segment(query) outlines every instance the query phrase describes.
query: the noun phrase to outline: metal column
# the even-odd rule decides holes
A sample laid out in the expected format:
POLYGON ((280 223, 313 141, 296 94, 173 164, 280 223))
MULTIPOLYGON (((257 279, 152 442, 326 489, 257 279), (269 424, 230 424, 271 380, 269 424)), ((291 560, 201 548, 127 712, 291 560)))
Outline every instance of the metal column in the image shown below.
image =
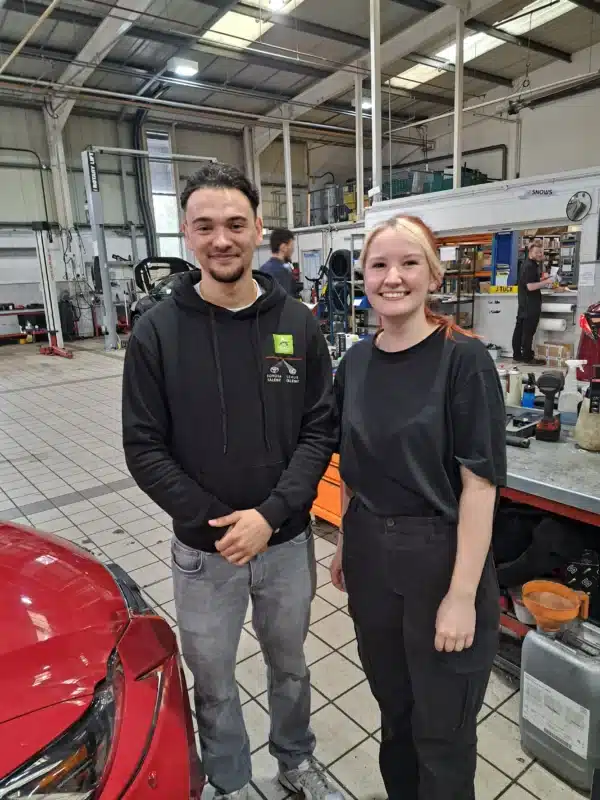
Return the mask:
POLYGON ((50 232, 49 224, 42 222, 35 222, 31 225, 34 231, 37 254, 40 266, 41 284, 49 347, 41 347, 42 354, 70 356, 65 350, 56 291, 56 282, 50 253, 47 240, 50 232))
POLYGON ((86 150, 81 153, 88 210, 93 246, 93 256, 99 258, 99 267, 102 285, 102 301, 104 312, 105 350, 114 350, 118 349, 117 320, 113 301, 104 230, 104 224, 98 172, 96 162, 96 153, 91 150, 86 150))
POLYGON ((355 138, 356 160, 356 210, 357 220, 362 220, 364 216, 364 156, 363 133, 363 115, 362 110, 363 96, 362 83, 363 77, 360 73, 355 76, 355 138))
POLYGON ((382 165, 382 133, 381 70, 381 58, 380 54, 381 40, 380 0, 370 0, 370 60, 371 82, 372 150, 372 187, 374 200, 378 199, 381 194, 383 174, 382 165))
POLYGON ((465 14, 463 8, 456 8, 456 31, 455 35, 456 45, 455 72, 454 115, 453 158, 453 189, 461 188, 462 161, 463 119, 463 89, 464 67, 464 48, 465 14))
MULTIPOLYGON (((260 206, 262 206, 262 188, 261 179, 260 158, 260 154, 256 145, 256 137, 257 133, 255 127, 251 129, 252 156, 253 178, 254 185, 259 195, 260 206)), ((259 212, 263 209, 259 208, 259 212)))
POLYGON ((254 182, 254 168, 252 144, 252 134, 251 129, 246 125, 243 129, 244 168, 245 174, 249 181, 254 182))
POLYGON ((132 253, 132 260, 134 267, 138 262, 139 260, 137 242, 137 227, 134 222, 130 222, 129 225, 131 241, 132 253))
POLYGON ((294 227, 294 203, 293 190, 292 167, 291 139, 290 136, 290 123, 286 119, 283 123, 284 162, 286 198, 287 222, 287 226, 291 231, 294 227))

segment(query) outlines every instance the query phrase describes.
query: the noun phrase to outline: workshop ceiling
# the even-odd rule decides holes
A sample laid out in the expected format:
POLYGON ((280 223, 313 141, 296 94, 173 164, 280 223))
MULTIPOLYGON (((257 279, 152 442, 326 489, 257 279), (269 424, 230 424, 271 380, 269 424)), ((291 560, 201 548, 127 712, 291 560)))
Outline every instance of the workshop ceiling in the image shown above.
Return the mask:
MULTIPOLYGON (((83 87, 143 97, 151 96, 210 109, 228 109, 248 115, 268 114, 280 104, 290 101, 306 89, 367 54, 369 27, 369 0, 288 0, 283 10, 270 17, 269 0, 153 0, 128 28, 127 0, 65 0, 38 29, 6 72, 11 77, 56 82, 69 64, 89 66, 77 58, 107 14, 122 19, 125 30, 104 55, 83 87), (198 75, 182 80, 168 70, 168 60, 177 55, 198 63, 198 75)), ((464 85, 465 102, 500 88, 507 95, 525 74, 600 42, 600 15, 575 5, 560 17, 535 27, 518 41, 498 41, 494 49, 467 61, 464 85)), ((383 108, 384 132, 391 113, 393 126, 443 113, 452 108, 454 85, 452 67, 431 60, 454 43, 452 28, 442 36, 416 43, 414 52, 384 66, 383 108), (434 65, 434 73, 424 82, 413 81, 390 94, 385 82, 391 77, 409 73, 418 64, 434 65)), ((0 5, 0 64, 48 6, 49 0, 5 0, 0 5)), ((441 5, 441 0, 381 0, 382 38, 384 42, 419 21, 441 5)), ((354 129, 352 92, 346 91, 317 108, 307 105, 300 118, 305 121, 354 129)), ((528 0, 502 0, 474 20, 484 29, 518 17, 528 0)), ((80 95, 76 107, 117 111, 123 107, 117 100, 80 95)), ((19 95, 23 100, 44 101, 43 87, 23 87, 19 95)), ((0 99, 18 96, 15 87, 0 80, 0 99)), ((233 125, 251 124, 252 116, 230 120, 233 125)), ((125 113, 133 113, 134 106, 128 105, 125 113)), ((365 90, 370 83, 365 71, 365 90)))

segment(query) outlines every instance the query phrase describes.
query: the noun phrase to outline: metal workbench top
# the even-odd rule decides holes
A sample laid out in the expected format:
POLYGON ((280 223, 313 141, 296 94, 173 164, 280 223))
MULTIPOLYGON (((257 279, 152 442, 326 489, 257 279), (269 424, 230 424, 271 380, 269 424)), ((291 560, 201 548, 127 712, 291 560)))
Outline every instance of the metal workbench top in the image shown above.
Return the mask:
POLYGON ((564 429, 560 443, 549 443, 532 439, 528 449, 507 446, 508 473, 507 486, 512 489, 600 515, 600 453, 592 453, 579 449, 571 437, 570 429, 564 429))

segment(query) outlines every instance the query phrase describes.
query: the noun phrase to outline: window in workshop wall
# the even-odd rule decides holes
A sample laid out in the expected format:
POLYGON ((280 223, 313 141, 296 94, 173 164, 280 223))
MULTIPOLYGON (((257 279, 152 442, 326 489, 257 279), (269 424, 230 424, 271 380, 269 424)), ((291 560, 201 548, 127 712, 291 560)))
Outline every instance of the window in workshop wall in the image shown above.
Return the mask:
MULTIPOLYGON (((180 229, 180 223, 177 192, 173 162, 149 160, 149 171, 152 199, 152 207, 161 256, 183 257, 183 244, 180 229)), ((170 135, 166 132, 148 131, 146 135, 148 151, 153 155, 168 156, 172 154, 170 135)))

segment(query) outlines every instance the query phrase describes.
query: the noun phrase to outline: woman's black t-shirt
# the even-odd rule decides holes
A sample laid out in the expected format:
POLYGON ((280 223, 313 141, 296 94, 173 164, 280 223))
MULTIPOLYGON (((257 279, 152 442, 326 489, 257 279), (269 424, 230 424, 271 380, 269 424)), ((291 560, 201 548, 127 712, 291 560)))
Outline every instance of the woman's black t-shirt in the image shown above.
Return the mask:
POLYGON ((384 516, 403 516, 438 515, 457 521, 461 486, 460 465, 497 486, 504 486, 506 478, 505 410, 502 390, 496 368, 483 344, 476 339, 454 331, 448 338, 444 329, 439 329, 418 344, 404 351, 390 353, 380 350, 371 339, 355 344, 338 367, 335 386, 341 425, 339 448, 341 478, 372 512, 384 516))

